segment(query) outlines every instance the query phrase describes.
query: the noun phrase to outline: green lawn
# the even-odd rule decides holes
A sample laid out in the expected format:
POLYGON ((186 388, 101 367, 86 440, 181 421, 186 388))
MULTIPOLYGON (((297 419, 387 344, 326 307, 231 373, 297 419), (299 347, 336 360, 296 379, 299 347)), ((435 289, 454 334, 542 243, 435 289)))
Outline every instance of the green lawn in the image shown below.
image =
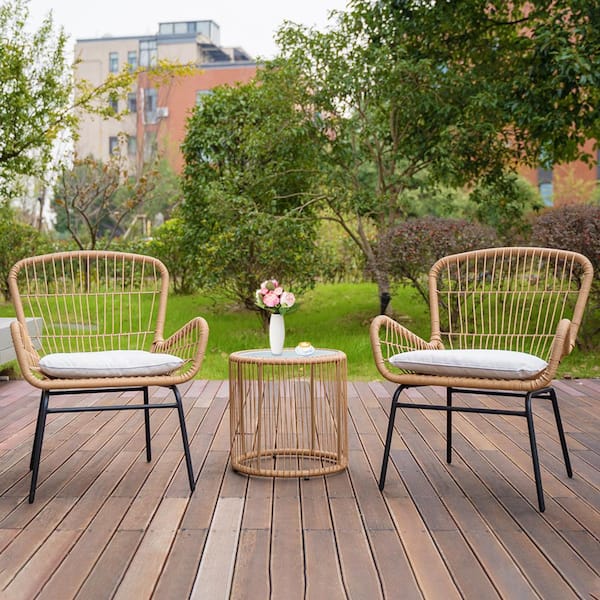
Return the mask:
MULTIPOLYGON (((348 377, 357 380, 371 380, 379 377, 373 364, 369 340, 369 321, 377 312, 379 304, 376 286, 371 284, 337 284, 319 286, 314 290, 303 295, 299 300, 300 306, 298 310, 285 317, 286 331, 285 347, 293 347, 301 341, 309 341, 316 347, 342 349, 348 357, 348 377)), ((223 379, 227 377, 227 356, 235 350, 268 347, 268 335, 262 328, 261 322, 257 315, 230 304, 221 304, 219 300, 199 296, 187 297, 172 296, 169 300, 168 316, 200 314, 209 322, 210 334, 206 358, 202 371, 202 377, 213 379, 223 379)), ((422 308, 409 300, 411 292, 404 292, 402 305, 407 305, 410 317, 405 317, 412 322, 414 316, 417 321, 423 322, 425 313, 422 308)), ((178 320, 168 320, 167 326, 171 331, 182 323, 178 320)))
MULTIPOLYGON (((299 341, 310 341, 314 346, 344 350, 348 358, 348 379, 369 381, 380 378, 373 364, 369 340, 369 322, 377 313, 379 305, 376 286, 372 284, 327 284, 305 294, 299 299, 300 307, 296 312, 286 316, 286 347, 294 347, 299 341)), ((166 336, 176 330, 193 316, 200 315, 206 318, 210 327, 210 333, 206 358, 199 377, 210 379, 226 379, 228 375, 228 354, 237 350, 268 347, 268 337, 256 315, 217 298, 202 296, 173 296, 169 298, 167 314, 166 336)), ((429 338, 428 309, 410 288, 403 288, 394 295, 391 307, 393 316, 425 339, 429 338)), ((584 354, 576 350, 562 363, 559 375, 565 377, 600 377, 600 352, 584 354)), ((13 316, 12 305, 0 305, 0 316, 13 316)))

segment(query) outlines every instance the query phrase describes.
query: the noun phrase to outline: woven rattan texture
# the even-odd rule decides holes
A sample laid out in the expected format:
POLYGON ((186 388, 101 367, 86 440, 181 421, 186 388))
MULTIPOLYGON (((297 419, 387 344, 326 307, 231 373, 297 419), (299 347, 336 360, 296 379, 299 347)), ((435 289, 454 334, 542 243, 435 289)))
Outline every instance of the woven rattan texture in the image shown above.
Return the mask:
POLYGON ((593 276, 592 264, 581 254, 561 250, 542 248, 511 247, 480 250, 448 256, 436 262, 429 273, 431 337, 427 342, 387 316, 378 316, 371 324, 371 342, 377 367, 388 380, 409 385, 432 385, 527 390, 537 389, 548 384, 554 376, 561 359, 573 349, 583 315, 593 276), (533 354, 547 361, 549 367, 536 378, 528 381, 481 379, 470 377, 439 377, 419 375, 390 367, 388 360, 392 355, 411 350, 436 348, 485 349, 515 350, 533 354))
POLYGON ((322 356, 286 358, 276 357, 268 358, 241 352, 230 355, 230 411, 231 457, 233 469, 252 475, 291 477, 322 475, 343 470, 348 464, 347 397, 346 355, 338 351, 329 351, 322 356))
POLYGON ((136 254, 105 251, 79 251, 57 253, 27 258, 17 263, 10 272, 9 285, 17 319, 11 330, 18 359, 25 378, 37 387, 45 389, 123 385, 173 385, 190 379, 198 372, 204 355, 209 328, 204 318, 196 317, 167 339, 163 338, 169 287, 169 275, 164 265, 155 258, 136 254), (184 359, 185 363, 179 370, 166 376, 137 378, 113 378, 74 380, 49 379, 38 371, 39 358, 49 353, 112 350, 116 349, 139 350, 170 353, 184 359), (43 325, 30 335, 25 326, 27 317, 41 317, 43 325))

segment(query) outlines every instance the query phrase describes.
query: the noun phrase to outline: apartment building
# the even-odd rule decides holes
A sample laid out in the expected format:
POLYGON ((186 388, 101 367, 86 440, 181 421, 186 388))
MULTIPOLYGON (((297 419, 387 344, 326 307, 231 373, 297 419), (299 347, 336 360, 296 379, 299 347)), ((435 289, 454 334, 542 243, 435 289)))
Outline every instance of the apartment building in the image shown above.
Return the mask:
POLYGON ((105 162, 118 146, 127 157, 131 167, 139 167, 158 154, 166 157, 173 168, 178 171, 183 167, 180 146, 185 136, 186 122, 193 108, 202 96, 218 85, 249 81, 256 72, 256 63, 242 48, 220 46, 220 27, 213 20, 165 22, 159 23, 157 33, 153 35, 80 39, 76 41, 75 52, 78 62, 75 77, 99 86, 112 73, 118 73, 126 65, 133 70, 139 67, 150 67, 163 60, 197 65, 197 72, 189 76, 175 77, 159 84, 151 80, 143 70, 125 100, 115 100, 112 109, 121 115, 121 119, 105 119, 87 115, 83 116, 75 149, 77 157, 92 156, 105 162))

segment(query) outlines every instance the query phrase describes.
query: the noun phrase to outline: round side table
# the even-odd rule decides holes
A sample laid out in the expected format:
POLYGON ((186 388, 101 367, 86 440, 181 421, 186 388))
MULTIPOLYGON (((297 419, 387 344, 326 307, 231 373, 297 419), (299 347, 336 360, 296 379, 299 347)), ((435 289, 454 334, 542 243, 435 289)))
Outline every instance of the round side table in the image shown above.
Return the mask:
POLYGON ((346 354, 338 350, 318 349, 309 356, 299 356, 291 349, 285 349, 282 355, 274 355, 268 350, 249 350, 232 353, 229 358, 229 392, 231 455, 232 467, 237 471, 251 475, 289 477, 307 477, 332 473, 346 469, 348 462, 347 396, 346 354))

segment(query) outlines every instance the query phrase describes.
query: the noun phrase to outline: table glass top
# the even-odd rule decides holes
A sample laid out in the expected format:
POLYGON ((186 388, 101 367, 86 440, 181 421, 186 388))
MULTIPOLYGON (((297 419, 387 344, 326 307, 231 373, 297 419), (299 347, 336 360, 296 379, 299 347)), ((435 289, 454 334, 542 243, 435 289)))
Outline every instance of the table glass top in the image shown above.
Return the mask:
POLYGON ((340 354, 339 350, 316 348, 314 352, 308 356, 297 354, 294 349, 288 348, 283 350, 283 353, 279 355, 273 355, 269 349, 255 349, 235 352, 234 355, 247 358, 266 359, 289 359, 308 359, 318 357, 333 357, 340 354))

